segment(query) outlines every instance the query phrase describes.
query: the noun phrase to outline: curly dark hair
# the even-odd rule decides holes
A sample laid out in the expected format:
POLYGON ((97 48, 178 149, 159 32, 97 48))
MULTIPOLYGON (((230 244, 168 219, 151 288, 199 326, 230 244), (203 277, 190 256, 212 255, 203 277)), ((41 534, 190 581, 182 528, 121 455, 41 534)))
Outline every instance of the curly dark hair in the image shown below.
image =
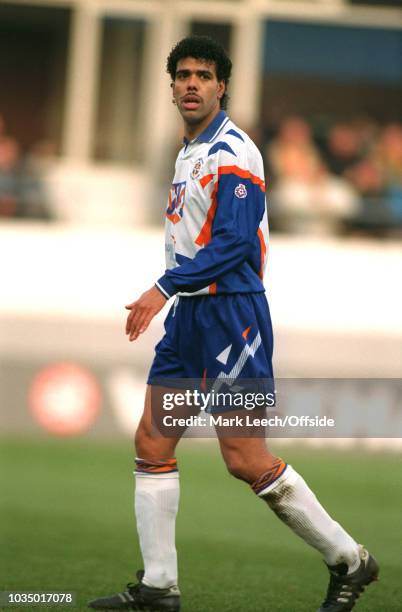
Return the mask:
POLYGON ((173 82, 175 80, 177 64, 179 60, 189 57, 215 63, 217 77, 218 81, 224 81, 225 85, 225 92, 220 101, 220 108, 225 109, 227 105, 228 97, 226 91, 231 75, 232 63, 225 50, 222 45, 215 40, 207 36, 189 36, 178 42, 172 49, 167 59, 167 63, 166 68, 173 82))

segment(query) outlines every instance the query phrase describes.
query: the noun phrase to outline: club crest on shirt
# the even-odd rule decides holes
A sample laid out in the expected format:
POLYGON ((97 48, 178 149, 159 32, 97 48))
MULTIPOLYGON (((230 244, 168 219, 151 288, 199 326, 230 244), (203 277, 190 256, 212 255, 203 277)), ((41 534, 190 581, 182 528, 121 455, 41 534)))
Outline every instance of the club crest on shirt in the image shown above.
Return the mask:
POLYGON ((202 158, 198 158, 200 159, 197 159, 192 170, 191 174, 191 178, 193 179, 197 179, 199 178, 201 174, 201 170, 204 163, 204 161, 202 158))
POLYGON ((186 181, 177 183, 173 183, 170 189, 168 199, 168 203, 166 213, 167 218, 175 224, 179 222, 183 217, 185 198, 186 185, 186 181))
POLYGON ((236 197, 241 199, 247 197, 247 190, 245 185, 241 183, 235 188, 234 193, 236 197))

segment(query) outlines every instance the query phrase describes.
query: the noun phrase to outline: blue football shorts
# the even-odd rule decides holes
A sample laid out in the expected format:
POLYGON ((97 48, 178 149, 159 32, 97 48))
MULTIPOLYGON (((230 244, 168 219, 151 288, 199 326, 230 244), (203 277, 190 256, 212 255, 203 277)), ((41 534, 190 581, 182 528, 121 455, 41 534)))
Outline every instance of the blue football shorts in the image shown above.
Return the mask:
POLYGON ((165 320, 165 334, 155 348, 155 356, 149 373, 148 385, 165 385, 172 379, 213 379, 225 377, 232 379, 273 379, 272 357, 273 349, 273 333, 268 303, 264 292, 255 293, 193 296, 176 298, 165 320))

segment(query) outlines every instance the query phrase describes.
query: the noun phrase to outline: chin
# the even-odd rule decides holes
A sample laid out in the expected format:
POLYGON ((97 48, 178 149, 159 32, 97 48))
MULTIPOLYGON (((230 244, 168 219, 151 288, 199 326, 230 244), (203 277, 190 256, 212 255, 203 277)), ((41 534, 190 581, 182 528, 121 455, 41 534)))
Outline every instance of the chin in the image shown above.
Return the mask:
POLYGON ((190 115, 188 115, 183 117, 188 125, 196 125, 202 122, 203 118, 198 116, 190 115))
POLYGON ((184 119, 189 123, 197 123, 203 119, 204 117, 204 113, 201 113, 199 109, 195 110, 188 110, 183 108, 179 108, 180 113, 183 118, 184 119))
POLYGON ((183 119, 190 125, 196 125, 203 121, 204 120, 206 115, 195 112, 189 111, 184 111, 182 114, 183 119))

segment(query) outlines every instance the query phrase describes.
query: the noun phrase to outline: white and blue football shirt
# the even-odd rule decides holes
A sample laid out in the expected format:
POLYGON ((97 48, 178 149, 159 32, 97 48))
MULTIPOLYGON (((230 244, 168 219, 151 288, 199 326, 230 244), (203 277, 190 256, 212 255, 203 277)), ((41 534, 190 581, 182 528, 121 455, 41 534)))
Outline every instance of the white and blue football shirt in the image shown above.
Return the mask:
POLYGON ((267 259, 268 233, 263 162, 259 151, 251 139, 231 121, 224 111, 220 111, 206 129, 194 140, 185 142, 177 158, 174 179, 170 190, 166 212, 165 242, 166 254, 166 273, 157 281, 156 286, 168 298, 176 294, 181 296, 211 294, 223 294, 263 292, 264 288, 262 281, 267 259))

